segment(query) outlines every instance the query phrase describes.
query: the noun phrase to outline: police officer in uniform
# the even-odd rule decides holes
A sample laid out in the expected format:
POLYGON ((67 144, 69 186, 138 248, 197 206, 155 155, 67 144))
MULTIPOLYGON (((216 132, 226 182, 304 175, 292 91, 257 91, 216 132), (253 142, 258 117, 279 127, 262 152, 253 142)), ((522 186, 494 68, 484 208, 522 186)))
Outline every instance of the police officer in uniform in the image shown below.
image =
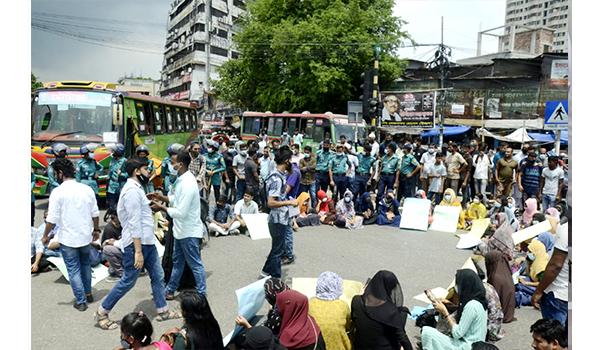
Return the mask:
POLYGON ((380 177, 379 182, 378 191, 376 201, 377 205, 387 191, 391 189, 396 189, 398 185, 399 173, 399 158, 395 155, 396 147, 394 143, 388 143, 384 151, 384 155, 381 159, 380 177))
POLYGON ((97 204, 99 200, 99 189, 97 181, 100 173, 104 170, 104 167, 95 160, 93 151, 96 149, 89 144, 85 144, 80 148, 80 152, 82 155, 82 159, 76 165, 76 181, 84 184, 90 186, 95 193, 97 204))
POLYGON ((125 146, 120 143, 115 144, 115 149, 112 155, 112 159, 109 165, 108 176, 107 196, 108 202, 108 207, 110 211, 114 210, 116 213, 116 208, 121 189, 127 180, 128 176, 123 164, 128 160, 123 156, 125 152, 125 146))
POLYGON ((363 147, 365 149, 358 154, 359 165, 356 170, 355 184, 353 188, 353 195, 356 201, 362 193, 367 192, 369 187, 371 186, 371 182, 375 174, 377 159, 371 155, 372 147, 368 144, 363 147))
MULTIPOLYGON (((322 148, 316 152, 316 156, 317 164, 315 169, 316 191, 322 190, 326 192, 331 180, 329 174, 329 161, 336 155, 330 151, 330 141, 326 139, 323 142, 322 148)), ((333 193, 333 186, 332 191, 333 193)))
POLYGON ((343 151, 344 146, 340 145, 336 145, 336 154, 330 160, 329 164, 329 168, 330 186, 337 188, 336 193, 333 194, 332 198, 336 203, 340 198, 344 196, 348 183, 348 178, 351 168, 351 164, 347 156, 343 151))
POLYGON ((150 152, 149 151, 148 147, 142 144, 136 147, 136 155, 147 158, 148 160, 148 169, 150 174, 150 178, 147 185, 144 188, 146 194, 149 193, 153 193, 154 191, 153 180, 156 176, 155 170, 156 170, 153 159, 149 158, 148 157, 150 152))

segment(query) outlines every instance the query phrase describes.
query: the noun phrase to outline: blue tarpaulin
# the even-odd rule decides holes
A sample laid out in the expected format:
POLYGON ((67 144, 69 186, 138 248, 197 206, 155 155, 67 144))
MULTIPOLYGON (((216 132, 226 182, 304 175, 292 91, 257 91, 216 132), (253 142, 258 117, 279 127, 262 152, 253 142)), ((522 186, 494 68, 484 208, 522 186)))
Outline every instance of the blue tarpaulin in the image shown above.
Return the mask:
MULTIPOLYGON (((471 129, 471 126, 444 126, 444 135, 450 136, 464 133, 471 129)), ((439 126, 438 126, 433 129, 429 130, 425 132, 421 133, 421 137, 439 136, 440 132, 439 126)))
MULTIPOLYGON (((533 139, 538 142, 543 143, 554 143, 555 135, 555 133, 550 134, 538 133, 528 132, 528 135, 533 139)), ((568 143, 568 131, 564 129, 561 133, 560 141, 564 144, 568 143)))

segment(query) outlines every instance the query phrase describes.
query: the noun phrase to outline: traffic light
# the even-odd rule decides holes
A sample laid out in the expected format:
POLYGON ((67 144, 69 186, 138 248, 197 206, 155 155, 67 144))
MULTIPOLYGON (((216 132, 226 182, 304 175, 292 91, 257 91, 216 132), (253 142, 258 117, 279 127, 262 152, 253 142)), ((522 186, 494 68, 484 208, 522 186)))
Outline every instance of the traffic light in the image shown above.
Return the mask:
POLYGON ((373 70, 362 72, 361 77, 365 82, 360 86, 363 92, 359 98, 363 104, 363 118, 369 125, 372 115, 370 112, 371 108, 370 101, 373 95, 373 70))

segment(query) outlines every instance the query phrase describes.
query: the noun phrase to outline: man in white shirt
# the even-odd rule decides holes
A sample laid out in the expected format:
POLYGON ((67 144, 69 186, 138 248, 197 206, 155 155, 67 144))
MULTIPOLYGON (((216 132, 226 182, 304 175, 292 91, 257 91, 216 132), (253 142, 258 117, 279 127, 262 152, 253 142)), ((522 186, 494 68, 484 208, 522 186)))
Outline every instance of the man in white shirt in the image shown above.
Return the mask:
MULTIPOLYGON (((122 227, 121 236, 121 244, 123 275, 112 289, 94 314, 94 318, 101 329, 108 330, 117 329, 118 325, 109 319, 108 315, 120 299, 130 290, 134 287, 140 274, 142 266, 146 269, 151 280, 151 285, 154 302, 157 309, 157 322, 182 317, 177 313, 169 312, 165 296, 164 273, 155 244, 154 225, 150 203, 144 191, 145 186, 149 180, 148 162, 146 158, 132 155, 125 163, 125 168, 129 178, 121 191, 117 207, 117 214, 122 227)), ((193 179, 194 191, 198 193, 195 179, 193 179)))
MULTIPOLYGON (((247 159, 247 151, 248 147, 246 143, 240 145, 240 149, 239 154, 233 157, 232 169, 236 177, 236 193, 235 202, 236 202, 242 199, 245 188, 245 163, 247 159)), ((231 178, 230 181, 234 181, 231 178)))
MULTIPOLYGON (((377 180, 375 180, 379 178, 379 165, 380 161, 379 152, 380 146, 378 142, 376 140, 376 136, 373 132, 368 135, 368 141, 371 145, 371 156, 378 160, 377 161, 375 167, 375 173, 372 179, 373 179, 372 184, 372 188, 375 189, 377 188, 377 183, 376 185, 377 180)), ((368 191, 372 189, 367 189, 368 191)))
POLYGON ((73 164, 67 158, 59 158, 54 161, 53 166, 57 182, 62 184, 54 189, 49 198, 48 215, 42 241, 45 246, 49 243, 48 234, 52 231, 56 224, 59 224, 59 241, 61 253, 68 272, 70 284, 76 299, 73 306, 80 311, 86 311, 88 302, 93 302, 91 282, 90 250, 92 239, 97 240, 100 233, 99 224, 99 212, 94 191, 88 186, 75 181, 73 164))
POLYGON ((197 292, 206 296, 206 277, 200 251, 200 241, 204 234, 205 229, 200 217, 200 198, 195 187, 195 179, 188 169, 191 159, 187 152, 178 152, 172 159, 172 163, 179 176, 174 186, 172 194, 166 197, 154 192, 152 209, 166 211, 173 220, 173 234, 174 238, 173 255, 173 266, 171 276, 166 288, 166 296, 168 300, 172 300, 177 289, 186 263, 190 268, 194 276, 197 292), (157 202, 157 200, 169 203, 169 208, 157 202))
POLYGON ((435 144, 429 144, 427 152, 422 154, 421 159, 418 159, 422 165, 420 172, 420 176, 422 188, 427 194, 429 186, 428 170, 429 166, 435 163, 436 159, 435 144))
POLYGON ((244 194, 243 200, 238 201, 235 205, 234 210, 236 221, 240 222, 240 232, 246 234, 247 232, 247 227, 246 223, 243 219, 243 216, 247 214, 258 214, 259 212, 258 204, 253 200, 253 196, 252 191, 247 190, 244 194))
POLYGON ((358 157, 354 154, 353 145, 353 141, 349 140, 351 141, 346 142, 344 146, 346 146, 344 150, 350 162, 351 167, 348 179, 348 189, 354 193, 354 184, 356 176, 356 170, 359 166, 359 162, 358 157))

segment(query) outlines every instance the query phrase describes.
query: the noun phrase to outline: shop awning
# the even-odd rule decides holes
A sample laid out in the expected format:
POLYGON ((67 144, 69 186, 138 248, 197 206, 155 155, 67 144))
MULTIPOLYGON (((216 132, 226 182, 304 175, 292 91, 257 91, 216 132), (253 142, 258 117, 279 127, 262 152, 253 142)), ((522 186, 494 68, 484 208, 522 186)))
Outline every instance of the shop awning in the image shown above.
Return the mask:
MULTIPOLYGON (((471 126, 464 126, 460 125, 462 126, 444 126, 444 135, 448 136, 461 134, 466 132, 471 129, 471 126)), ((421 137, 424 137, 437 136, 440 134, 440 130, 439 126, 435 127, 435 128, 422 133, 421 132, 421 137)))
POLYGON ((501 141, 512 142, 525 142, 532 141, 532 138, 528 134, 525 128, 520 128, 516 130, 507 136, 503 136, 492 133, 486 129, 480 128, 476 132, 479 137, 484 136, 493 138, 501 141))

